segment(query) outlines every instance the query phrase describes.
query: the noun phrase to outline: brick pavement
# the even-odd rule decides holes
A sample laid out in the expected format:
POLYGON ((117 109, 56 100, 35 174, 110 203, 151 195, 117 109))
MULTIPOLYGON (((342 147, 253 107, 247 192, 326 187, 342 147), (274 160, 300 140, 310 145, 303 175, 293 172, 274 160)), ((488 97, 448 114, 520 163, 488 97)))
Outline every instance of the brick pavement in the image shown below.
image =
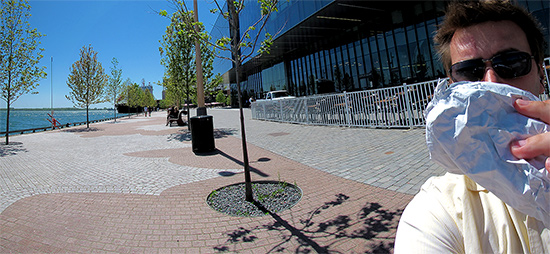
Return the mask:
POLYGON ((244 180, 239 162, 242 158, 239 136, 238 111, 233 109, 217 109, 208 111, 214 118, 217 154, 209 156, 197 156, 191 152, 190 136, 186 127, 165 127, 164 113, 155 113, 152 118, 140 117, 92 125, 91 132, 78 128, 11 137, 16 145, 0 146, 0 252, 87 252, 142 253, 285 252, 386 252, 392 250, 394 234, 401 212, 426 178, 443 172, 428 161, 423 138, 423 130, 386 130, 307 126, 247 120, 247 137, 253 180, 284 180, 298 185, 303 191, 302 200, 293 208, 275 215, 252 218, 226 216, 209 208, 204 200, 212 190, 244 180))

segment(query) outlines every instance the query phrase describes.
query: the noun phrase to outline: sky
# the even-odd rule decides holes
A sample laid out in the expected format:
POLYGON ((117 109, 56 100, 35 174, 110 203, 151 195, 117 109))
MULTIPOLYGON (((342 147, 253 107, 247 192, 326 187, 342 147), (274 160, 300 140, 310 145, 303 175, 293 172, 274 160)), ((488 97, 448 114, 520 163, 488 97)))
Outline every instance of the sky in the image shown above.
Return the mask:
MULTIPOLYGON (((169 18, 160 16, 157 12, 165 10, 170 14, 174 12, 174 6, 168 0, 110 0, 92 1, 70 0, 57 1, 43 0, 29 0, 32 16, 29 21, 31 28, 35 28, 41 33, 46 35, 40 39, 41 47, 45 49, 42 53, 43 57, 38 65, 46 67, 47 78, 39 81, 39 85, 35 90, 38 94, 24 94, 12 104, 12 108, 50 108, 52 104, 51 95, 53 90, 53 108, 73 107, 73 103, 64 97, 69 94, 70 90, 67 85, 67 81, 72 64, 79 60, 79 52, 82 47, 91 45, 103 67, 106 73, 110 74, 112 65, 111 61, 113 57, 117 58, 122 72, 123 80, 130 78, 132 82, 140 84, 143 78, 147 84, 153 85, 153 94, 156 99, 162 99, 162 87, 155 84, 161 81, 164 73, 164 67, 160 64, 161 57, 159 51, 160 41, 170 22, 169 18)), ((217 16, 208 11, 216 7, 212 0, 197 0, 199 11, 199 21, 203 22, 209 32, 216 21, 217 16)), ((90 108, 112 108, 112 103, 93 104, 90 108)), ((187 7, 192 9, 194 3, 190 0, 186 0, 187 7)), ((6 101, 0 100, 0 108, 6 108, 6 101)))

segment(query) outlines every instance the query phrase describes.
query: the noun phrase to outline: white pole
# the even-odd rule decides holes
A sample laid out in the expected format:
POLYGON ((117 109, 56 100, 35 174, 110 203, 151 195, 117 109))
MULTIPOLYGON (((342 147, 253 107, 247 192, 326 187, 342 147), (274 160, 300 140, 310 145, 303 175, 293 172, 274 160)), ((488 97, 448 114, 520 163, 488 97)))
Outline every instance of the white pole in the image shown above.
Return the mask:
MULTIPOLYGON (((197 111, 197 115, 207 115, 205 104, 204 86, 203 81, 203 75, 202 62, 200 45, 199 38, 195 42, 196 72, 197 76, 196 81, 197 79, 197 105, 198 103, 197 111)), ((197 0, 193 0, 194 8, 194 22, 198 23, 198 9, 197 0)), ((197 23, 195 25, 195 29, 198 34, 199 28, 197 23)))
POLYGON ((53 55, 51 58, 50 81, 51 79, 51 111, 52 129, 54 129, 55 123, 54 117, 53 102, 53 55))

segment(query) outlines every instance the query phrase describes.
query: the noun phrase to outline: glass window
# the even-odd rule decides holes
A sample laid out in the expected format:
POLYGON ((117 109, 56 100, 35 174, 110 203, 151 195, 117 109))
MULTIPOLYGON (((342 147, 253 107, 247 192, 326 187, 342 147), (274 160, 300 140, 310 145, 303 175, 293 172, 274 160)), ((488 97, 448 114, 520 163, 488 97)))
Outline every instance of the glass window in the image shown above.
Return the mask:
POLYGON ((310 95, 308 94, 307 79, 308 72, 307 63, 307 57, 302 57, 301 60, 301 69, 302 67, 301 74, 301 83, 303 87, 302 88, 305 96, 306 95, 310 95))
POLYGON ((380 57, 380 63, 382 72, 382 83, 383 87, 387 87, 390 83, 389 67, 388 50, 387 52, 385 41, 384 34, 378 34, 377 37, 377 43, 379 51, 380 57))
POLYGON ((356 48, 355 46, 356 42, 353 42, 348 45, 350 57, 350 62, 352 81, 351 79, 352 85, 352 90, 356 90, 357 89, 356 85, 359 84, 358 77, 358 71, 357 73, 358 67, 358 61, 357 57, 356 48))
POLYGON ((426 26, 424 22, 417 24, 416 27, 417 36, 419 41, 425 40, 425 39, 429 38, 426 33, 426 26))
POLYGON ((408 57, 407 46, 405 45, 401 45, 403 46, 398 46, 397 50, 398 50, 399 59, 401 75, 403 80, 403 82, 409 82, 412 78, 411 72, 410 69, 410 58, 408 57))
POLYGON ((416 30, 414 25, 413 25, 406 27, 407 39, 409 43, 415 42, 417 41, 416 30))
POLYGON ((295 61, 293 60, 294 61, 290 61, 290 65, 289 78, 290 79, 289 86, 289 93, 291 93, 291 94, 296 96, 300 95, 296 92, 296 84, 297 84, 295 76, 295 61))
POLYGON ((326 52, 323 50, 319 52, 319 73, 319 78, 325 79, 327 78, 326 75, 325 58, 324 53, 326 52))
POLYGON ((325 50, 325 62, 326 74, 327 72, 326 78, 330 80, 333 80, 332 69, 332 63, 330 57, 330 50, 325 50))
POLYGON ((539 0, 535 0, 533 1, 528 1, 528 7, 529 11, 533 12, 534 11, 541 10, 543 8, 542 3, 543 2, 539 0))
POLYGON ((423 40, 419 42, 420 46, 420 47, 415 59, 415 75, 419 82, 421 81, 425 81, 428 76, 428 67, 429 69, 428 63, 429 59, 425 56, 429 56, 429 44, 428 40, 423 40))
POLYGON ((387 50, 381 50, 380 53, 380 61, 382 69, 382 83, 383 87, 388 87, 391 82, 390 81, 389 69, 390 69, 388 65, 388 59, 387 54, 388 54, 387 50))
POLYGON ((373 87, 376 88, 380 87, 380 82, 382 82, 382 75, 380 62, 376 41, 376 37, 374 36, 369 38, 369 43, 371 52, 372 64, 372 68, 370 72, 370 76, 372 76, 373 87))
POLYGON ((311 95, 311 93, 308 81, 309 80, 310 70, 310 66, 309 55, 304 57, 303 58, 303 65, 304 69, 303 74, 303 81, 305 82, 306 88, 306 95, 311 95))
POLYGON ((352 88, 351 69, 351 65, 349 55, 348 45, 342 45, 343 65, 343 71, 344 77, 343 75, 344 89, 346 91, 350 91, 352 88))
POLYGON ((321 72, 320 55, 319 57, 320 52, 315 52, 314 55, 315 70, 315 74, 317 78, 320 78, 321 76, 321 72))
POLYGON ((358 41, 354 42, 355 48, 355 54, 357 59, 356 62, 357 66, 358 76, 360 76, 364 75, 365 71, 364 70, 363 52, 361 47, 362 43, 361 39, 360 41, 358 41))

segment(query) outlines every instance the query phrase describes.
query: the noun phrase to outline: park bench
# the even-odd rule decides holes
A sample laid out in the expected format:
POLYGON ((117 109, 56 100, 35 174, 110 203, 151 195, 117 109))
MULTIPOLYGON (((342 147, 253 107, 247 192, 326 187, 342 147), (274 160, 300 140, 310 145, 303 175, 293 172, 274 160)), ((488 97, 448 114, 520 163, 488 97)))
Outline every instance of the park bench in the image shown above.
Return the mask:
POLYGON ((184 110, 180 110, 178 114, 176 115, 172 113, 167 115, 167 119, 166 126, 170 125, 171 128, 173 122, 176 122, 178 126, 183 126, 187 123, 186 122, 183 118, 183 115, 187 115, 187 111, 184 110))

